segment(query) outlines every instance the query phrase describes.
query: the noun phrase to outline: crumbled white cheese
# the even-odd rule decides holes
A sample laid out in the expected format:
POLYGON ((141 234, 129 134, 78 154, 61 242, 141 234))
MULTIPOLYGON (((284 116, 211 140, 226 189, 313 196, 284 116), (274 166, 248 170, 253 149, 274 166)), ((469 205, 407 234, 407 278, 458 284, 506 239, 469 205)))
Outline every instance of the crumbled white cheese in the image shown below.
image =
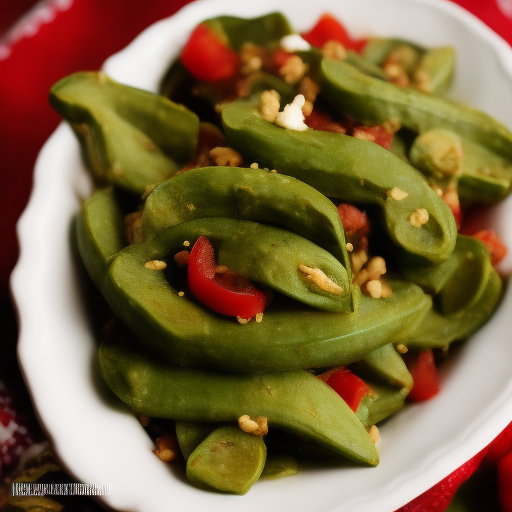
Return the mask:
POLYGON ((285 36, 281 38, 280 43, 281 48, 286 51, 292 53, 298 51, 308 51, 311 47, 309 43, 305 40, 298 34, 291 34, 285 36))
POLYGON ((304 115, 302 111, 305 102, 305 98, 301 93, 294 98, 293 102, 285 106, 282 112, 279 112, 276 118, 275 123, 280 126, 293 130, 300 131, 305 131, 309 128, 304 122, 304 115))

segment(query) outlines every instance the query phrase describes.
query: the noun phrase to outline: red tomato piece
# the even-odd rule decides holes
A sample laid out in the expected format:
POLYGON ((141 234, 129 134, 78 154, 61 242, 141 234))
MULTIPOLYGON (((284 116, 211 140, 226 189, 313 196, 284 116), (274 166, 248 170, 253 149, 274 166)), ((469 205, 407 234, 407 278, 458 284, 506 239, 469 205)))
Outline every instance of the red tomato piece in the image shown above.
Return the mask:
POLYGON ((328 41, 336 41, 342 44, 346 48, 352 48, 352 41, 344 26, 330 14, 324 13, 320 18, 314 27, 308 32, 301 35, 307 42, 313 46, 320 48, 328 41))
POLYGON ((432 350, 429 349, 418 352, 409 352, 404 355, 404 360, 413 378, 413 387, 407 398, 414 401, 424 401, 430 399, 439 392, 437 373, 432 350))
POLYGON ((359 406, 361 399, 366 395, 370 393, 370 390, 363 380, 354 374, 348 369, 342 366, 331 369, 317 377, 328 384, 334 391, 336 391, 355 413, 359 406))
POLYGON ((331 132, 345 134, 347 131, 344 125, 332 120, 331 115, 317 110, 313 110, 310 115, 306 117, 305 124, 310 128, 315 130, 331 132))
POLYGON ((502 512, 512 512, 512 452, 509 452, 508 454, 499 460, 497 465, 498 473, 498 494, 502 512))
MULTIPOLYGON (((493 464, 497 463, 499 459, 500 459, 512 450, 512 421, 489 445, 485 457, 487 461, 493 464)), ((512 480, 511 483, 512 486, 512 480)))
POLYGON ((194 245, 189 256, 187 275, 188 286, 195 297, 211 309, 221 314, 249 319, 264 311, 267 303, 265 292, 256 289, 249 279, 228 269, 222 272, 216 272, 216 267, 213 248, 207 237, 201 236, 194 245))
POLYGON ((204 24, 200 24, 193 31, 181 54, 181 61, 184 66, 195 78, 209 82, 215 82, 233 77, 239 66, 239 60, 237 54, 230 48, 224 44, 208 26, 204 24))
POLYGON ((471 235, 473 237, 477 239, 482 241, 486 246, 491 258, 491 262, 493 266, 498 264, 507 254, 507 247, 503 243, 497 234, 494 230, 487 229, 483 229, 471 235))
POLYGON ((274 52, 272 56, 272 60, 277 67, 280 68, 285 65, 289 58, 293 56, 294 54, 295 53, 288 52, 280 48, 274 52))
POLYGON ((385 149, 389 150, 393 141, 394 134, 390 132, 384 127, 380 125, 370 127, 364 126, 358 126, 353 129, 353 136, 357 138, 368 140, 380 145, 385 149))
POLYGON ((346 235, 364 235, 370 232, 370 228, 369 221, 365 212, 352 205, 345 203, 341 203, 338 207, 338 212, 340 216, 346 235))

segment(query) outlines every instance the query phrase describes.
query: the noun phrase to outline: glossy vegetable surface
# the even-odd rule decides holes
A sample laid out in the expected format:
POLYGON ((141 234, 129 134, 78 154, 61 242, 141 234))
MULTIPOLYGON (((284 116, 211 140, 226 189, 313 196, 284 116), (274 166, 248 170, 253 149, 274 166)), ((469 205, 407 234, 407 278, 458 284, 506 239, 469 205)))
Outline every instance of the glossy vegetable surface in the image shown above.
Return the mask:
POLYGON ((199 23, 162 82, 162 90, 174 100, 121 85, 98 73, 79 73, 63 79, 52 88, 51 103, 67 119, 80 140, 85 157, 100 185, 109 185, 88 198, 77 220, 78 245, 84 264, 113 312, 129 331, 108 332, 98 354, 103 377, 115 394, 138 414, 173 421, 189 480, 202 488, 244 495, 261 475, 276 477, 299 472, 296 454, 331 452, 367 465, 378 465, 374 425, 401 409, 407 397, 421 402, 438 391, 433 350, 468 337, 491 317, 500 299, 502 282, 493 265, 505 253, 487 232, 468 237, 457 233, 467 204, 497 202, 509 194, 512 175, 512 133, 486 114, 442 97, 454 70, 454 53, 449 47, 426 48, 398 39, 353 40, 340 22, 325 14, 305 37, 314 47, 297 38, 283 14, 272 13, 252 20, 223 16, 199 23))
POLYGON ((235 421, 243 415, 267 417, 269 424, 312 439, 354 460, 372 465, 378 464, 378 454, 367 432, 354 413, 330 387, 306 371, 234 374, 176 366, 162 361, 135 347, 124 344, 104 344, 100 350, 100 361, 104 378, 117 395, 135 410, 149 416, 171 418, 181 421, 235 421))
POLYGON ((277 125, 267 122, 258 115, 256 106, 247 101, 240 101, 229 104, 221 113, 228 142, 250 160, 300 179, 325 194, 343 201, 376 204, 381 210, 384 224, 391 240, 412 258, 439 264, 449 257, 455 244, 456 228, 453 216, 446 205, 419 175, 417 171, 376 144, 344 135, 311 130, 305 131, 284 130, 277 125), (408 218, 419 208, 426 208, 429 214, 429 222, 419 228, 412 225, 408 218), (401 200, 392 199, 387 193, 395 187, 407 193, 407 197, 401 200))

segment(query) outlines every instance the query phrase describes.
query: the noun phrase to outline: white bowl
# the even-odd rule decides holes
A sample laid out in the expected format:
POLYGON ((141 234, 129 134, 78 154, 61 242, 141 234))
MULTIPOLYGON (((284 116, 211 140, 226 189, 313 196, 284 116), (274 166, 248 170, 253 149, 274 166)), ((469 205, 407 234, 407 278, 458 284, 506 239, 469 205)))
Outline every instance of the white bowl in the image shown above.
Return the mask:
MULTIPOLYGON (((82 483, 110 483, 111 494, 101 499, 115 510, 146 512, 183 511, 281 511, 285 506, 297 512, 308 511, 390 512, 419 495, 482 449, 512 420, 512 345, 509 338, 512 331, 512 293, 509 288, 492 321, 472 338, 442 372, 442 391, 428 403, 408 406, 381 427, 380 464, 377 468, 330 467, 306 471, 287 479, 258 482, 245 497, 209 493, 190 486, 179 471, 171 469, 151 453, 152 443, 132 414, 112 400, 105 399, 104 388, 96 369, 96 343, 83 293, 84 280, 71 245, 71 220, 92 187, 89 176, 83 165, 77 143, 68 126, 62 123, 43 147, 36 164, 34 190, 29 204, 19 223, 21 256, 12 278, 12 289, 20 319, 19 360, 41 421, 65 466, 82 483)), ((452 90, 453 96, 485 110, 512 128, 512 53, 507 45, 475 18, 446 0, 318 0, 301 5, 295 0, 261 0, 249 3, 232 0, 206 0, 191 4, 172 17, 150 27, 123 51, 107 60, 103 70, 121 82, 155 91, 169 63, 175 58, 192 28, 201 20, 221 14, 256 16, 279 9, 286 14, 297 31, 308 29, 322 12, 330 12, 345 23, 355 37, 373 34, 400 36, 426 46, 453 45, 457 52, 457 69, 452 90)), ((493 226, 512 249, 512 203, 509 199, 492 211, 493 226)), ((511 272, 511 256, 500 266, 503 272, 511 272)))

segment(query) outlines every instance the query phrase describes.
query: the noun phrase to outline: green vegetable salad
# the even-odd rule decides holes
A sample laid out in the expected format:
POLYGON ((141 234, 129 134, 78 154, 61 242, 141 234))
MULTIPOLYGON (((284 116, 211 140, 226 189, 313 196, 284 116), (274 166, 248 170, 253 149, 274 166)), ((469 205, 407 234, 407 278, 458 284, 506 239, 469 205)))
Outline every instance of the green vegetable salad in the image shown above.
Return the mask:
POLYGON ((205 21, 194 29, 180 56, 163 78, 159 95, 123 85, 98 72, 80 72, 64 78, 51 88, 50 103, 73 128, 98 187, 77 218, 77 240, 83 263, 108 304, 112 317, 103 330, 99 359, 104 379, 117 396, 137 413, 155 442, 155 452, 162 460, 185 459, 187 477, 199 487, 244 495, 260 476, 279 477, 297 473, 304 458, 314 456, 340 456, 370 467, 379 464, 377 424, 401 408, 406 400, 427 400, 437 393, 436 367, 453 342, 466 339, 490 318, 499 301, 502 283, 494 267, 507 251, 493 230, 472 231, 465 214, 468 206, 497 203, 510 193, 512 173, 512 132, 484 113, 445 98, 457 59, 451 47, 425 48, 401 39, 352 39, 338 20, 325 13, 308 33, 297 35, 282 14, 273 13, 253 20, 222 16, 205 21))

